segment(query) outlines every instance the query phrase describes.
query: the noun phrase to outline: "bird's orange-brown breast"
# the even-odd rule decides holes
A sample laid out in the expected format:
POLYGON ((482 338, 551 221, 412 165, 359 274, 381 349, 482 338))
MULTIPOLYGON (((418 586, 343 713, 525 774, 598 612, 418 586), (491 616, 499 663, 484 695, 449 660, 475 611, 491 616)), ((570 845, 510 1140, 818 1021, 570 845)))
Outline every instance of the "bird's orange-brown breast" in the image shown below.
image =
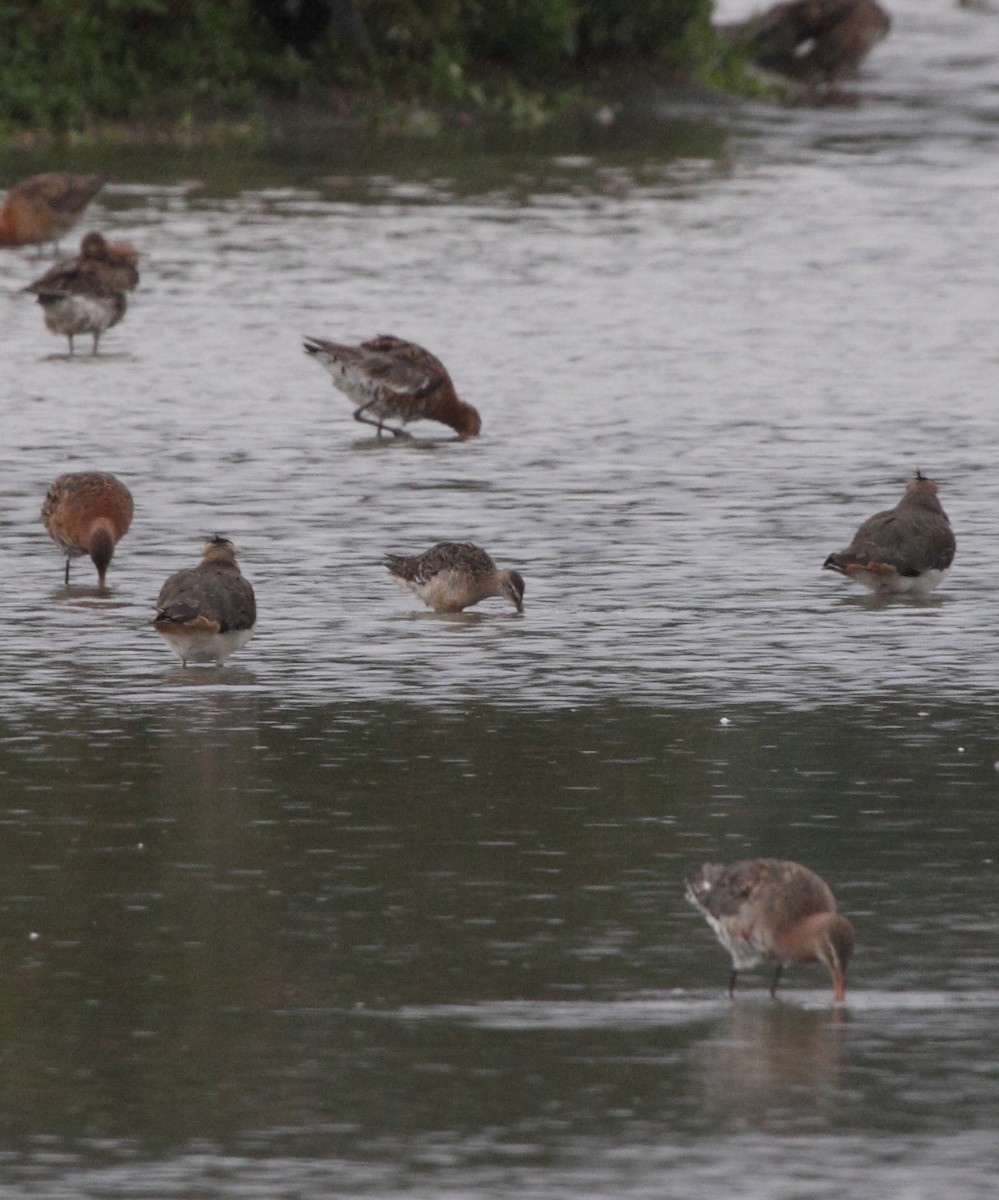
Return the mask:
POLYGON ((10 188, 0 209, 0 245, 31 245, 56 240, 78 220, 84 209, 106 182, 104 176, 84 176, 56 173, 50 173, 24 179, 10 188))

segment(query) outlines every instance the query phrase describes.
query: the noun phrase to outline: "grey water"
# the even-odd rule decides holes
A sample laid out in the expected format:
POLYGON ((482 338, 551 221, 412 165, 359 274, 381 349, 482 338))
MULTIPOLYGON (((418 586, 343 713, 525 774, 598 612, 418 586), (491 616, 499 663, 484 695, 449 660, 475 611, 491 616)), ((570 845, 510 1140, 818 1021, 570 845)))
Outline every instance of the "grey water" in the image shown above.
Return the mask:
POLYGON ((600 128, 336 146, 293 137, 267 151, 128 149, 0 156, 3 181, 58 165, 112 170, 88 224, 135 243, 142 256, 140 287, 98 357, 67 355, 21 288, 48 265, 29 250, 0 256, 2 339, 0 778, 0 1197, 352 1197, 987 1197, 999 1166, 999 989, 997 985, 999 748, 997 286, 991 251, 999 233, 999 16, 921 0, 899 1, 891 37, 871 54, 852 106, 805 110, 691 101, 600 128), (790 969, 776 1004, 753 972, 727 1000, 728 958, 681 893, 688 866, 758 854, 803 860, 829 880, 859 937, 842 1009, 818 966, 790 969), (483 437, 463 444, 428 424, 413 443, 375 439, 300 345, 303 334, 352 341, 381 331, 413 338, 441 357, 483 420, 483 437), (936 478, 959 543, 953 571, 929 601, 874 603, 820 565, 873 512, 893 505, 917 467, 936 478), (234 538, 261 614, 253 640, 222 668, 182 669, 148 624, 158 587, 216 531, 234 538), (74 562, 69 588, 37 514, 48 483, 62 470, 111 469, 132 487, 137 513, 100 593, 87 560, 74 562), (383 551, 417 551, 443 539, 473 539, 527 579, 524 616, 494 599, 457 618, 427 613, 379 565, 383 551))

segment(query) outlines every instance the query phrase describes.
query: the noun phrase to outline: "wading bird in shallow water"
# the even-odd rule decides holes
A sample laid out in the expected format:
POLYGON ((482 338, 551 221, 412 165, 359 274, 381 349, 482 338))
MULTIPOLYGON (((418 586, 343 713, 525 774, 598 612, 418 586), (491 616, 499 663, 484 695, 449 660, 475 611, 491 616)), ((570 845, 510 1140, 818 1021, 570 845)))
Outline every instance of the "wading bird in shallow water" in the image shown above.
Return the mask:
POLYGON ((749 19, 741 28, 750 55, 759 65, 792 78, 811 83, 822 82, 831 87, 844 76, 854 74, 875 45, 889 34, 891 17, 875 0, 787 0, 769 8, 761 15, 749 19))
POLYGON ((93 337, 92 354, 97 355, 100 336, 123 318, 127 306, 125 293, 136 288, 138 281, 138 254, 128 242, 109 243, 99 232, 90 232, 82 238, 79 256, 56 263, 42 276, 23 290, 35 294, 42 307, 46 325, 50 331, 68 337, 70 355, 74 352, 73 337, 78 334, 91 333, 93 337))
POLYGON ((236 548, 230 540, 217 535, 204 544, 202 563, 173 574, 163 586, 158 597, 153 626, 164 638, 186 668, 188 661, 221 663, 250 639, 256 620, 256 608, 253 588, 242 575, 236 561, 236 548))
POLYGON ((14 246, 55 242, 79 219, 87 205, 107 181, 105 176, 47 173, 27 178, 11 186, 0 208, 0 246, 14 246))
POLYGON ((65 582, 68 587, 71 559, 88 553, 98 571, 98 586, 104 588, 106 573, 117 543, 129 529, 134 510, 133 499, 129 489, 110 473, 93 471, 62 474, 50 486, 41 510, 42 521, 49 535, 66 556, 65 582))
POLYGON ((408 557, 391 554, 385 556, 385 565, 402 586, 412 591, 430 608, 439 612, 458 612, 489 597, 498 596, 508 598, 519 612, 523 612, 524 580, 518 571, 497 568, 491 557, 482 549, 470 543, 456 543, 444 542, 436 545, 424 553, 408 557))
POLYGON ((916 478, 907 485, 903 496, 894 509, 876 514, 862 524, 847 549, 828 555, 822 567, 837 572, 877 593, 927 595, 941 582, 954 557, 956 542, 949 520, 938 500, 936 483, 917 472, 916 478))
POLYGON ((734 996, 738 972, 767 961, 777 965, 770 991, 774 998, 784 965, 819 961, 829 969, 836 1001, 845 999, 844 975, 854 949, 854 932, 851 923, 836 911, 836 901, 828 885, 811 870, 794 862, 772 859, 756 859, 728 864, 706 864, 686 876, 686 897, 702 913, 731 957, 733 965, 728 987, 729 995, 734 996))
POLYGON ((452 428, 463 438, 479 435, 482 422, 475 408, 457 397, 451 378, 441 361, 420 346, 391 335, 381 335, 357 346, 344 345, 309 337, 304 342, 304 349, 326 368, 338 389, 344 392, 357 407, 353 414, 356 421, 376 426, 380 438, 384 429, 396 436, 409 436, 405 431, 384 423, 391 418, 404 424, 420 419, 438 421, 452 428))

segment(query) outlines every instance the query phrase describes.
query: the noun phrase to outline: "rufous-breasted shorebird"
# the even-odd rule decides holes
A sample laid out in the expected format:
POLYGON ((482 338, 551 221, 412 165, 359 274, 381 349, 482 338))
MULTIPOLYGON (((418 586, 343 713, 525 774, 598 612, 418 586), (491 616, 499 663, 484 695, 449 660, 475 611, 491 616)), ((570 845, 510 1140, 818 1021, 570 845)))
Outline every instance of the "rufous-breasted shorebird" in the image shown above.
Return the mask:
POLYGON ((56 243, 80 218, 85 208, 107 181, 105 176, 46 173, 23 179, 10 187, 0 207, 0 246, 41 245, 48 242, 56 243))
POLYGON ((874 515, 861 525, 848 549, 828 555, 822 567, 837 572, 877 593, 927 595, 941 582, 954 557, 956 540, 948 518, 937 497, 937 483, 917 472, 916 478, 907 484, 903 497, 893 509, 874 515))
POLYGON ((384 564, 401 585, 415 593, 428 607, 438 612, 458 612, 489 597, 498 596, 507 598, 519 612, 523 612, 524 580, 518 571, 497 568, 489 554, 474 544, 443 542, 421 554, 412 556, 386 555, 384 564))
POLYGON ((138 254, 128 242, 109 243, 99 232, 89 232, 82 238, 79 256, 56 263, 42 276, 24 289, 35 294, 42 307, 46 325, 50 331, 68 337, 70 355, 74 350, 73 339, 76 334, 91 333, 93 337, 92 353, 97 355, 100 336, 123 318, 127 307, 126 296, 138 283, 138 254))
POLYGON ((385 423, 394 418, 403 425, 421 419, 438 421, 452 428, 463 438, 479 435, 482 421, 475 407, 458 398, 449 374, 439 359, 418 345, 390 335, 381 335, 357 346, 343 345, 311 337, 304 341, 305 350, 326 368, 338 389, 344 392, 357 407, 353 413, 355 420, 375 426, 379 436, 386 430, 396 436, 409 436, 404 430, 385 423))
POLYGON ((836 1001, 845 1000, 844 976, 854 948, 854 930, 850 922, 837 911, 835 897, 826 883, 815 873, 796 862, 774 859, 755 859, 728 864, 706 864, 686 876, 686 898, 700 910, 731 957, 733 966, 728 985, 729 996, 734 996, 738 972, 765 962, 776 964, 776 972, 769 992, 775 996, 783 967, 791 964, 821 962, 829 971, 836 1001))
POLYGON ((69 585, 70 563, 73 558, 89 554, 98 572, 98 586, 104 588, 106 573, 117 543, 129 529, 134 509, 133 498, 128 488, 110 473, 97 471, 65 473, 52 482, 42 506, 41 517, 48 534, 66 556, 65 583, 69 585))
POLYGON ((205 543, 201 564, 173 574, 161 588, 152 625, 164 638, 186 667, 188 662, 221 663, 250 640, 256 619, 255 592, 236 564, 236 548, 230 540, 217 535, 205 543))

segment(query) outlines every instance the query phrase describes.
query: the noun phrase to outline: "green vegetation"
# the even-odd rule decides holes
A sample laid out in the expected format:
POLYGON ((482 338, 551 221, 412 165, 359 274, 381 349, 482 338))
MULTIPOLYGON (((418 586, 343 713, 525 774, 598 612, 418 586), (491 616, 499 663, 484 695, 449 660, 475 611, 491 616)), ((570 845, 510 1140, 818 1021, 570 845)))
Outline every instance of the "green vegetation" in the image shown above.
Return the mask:
POLYGON ((0 6, 0 130, 32 129, 70 131, 114 121, 189 121, 207 116, 249 116, 269 101, 305 102, 367 115, 397 105, 419 105, 446 114, 499 115, 508 120, 530 122, 560 108, 568 99, 609 93, 617 81, 679 77, 729 85, 742 81, 740 65, 710 27, 710 0, 317 0, 297 6, 306 17, 292 23, 279 0, 5 0, 0 6))

